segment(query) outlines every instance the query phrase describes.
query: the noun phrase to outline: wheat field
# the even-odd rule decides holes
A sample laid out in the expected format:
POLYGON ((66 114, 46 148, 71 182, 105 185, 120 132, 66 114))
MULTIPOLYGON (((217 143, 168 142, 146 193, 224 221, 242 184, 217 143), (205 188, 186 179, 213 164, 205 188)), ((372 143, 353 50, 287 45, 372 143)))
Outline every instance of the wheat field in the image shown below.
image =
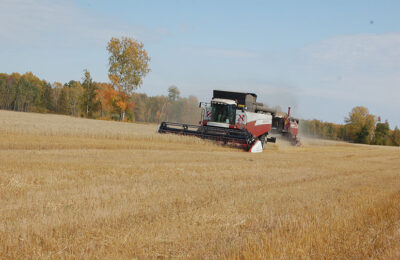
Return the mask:
POLYGON ((0 111, 0 258, 154 258, 327 259, 400 259, 400 149, 396 147, 367 146, 316 140, 303 140, 303 147, 293 147, 281 144, 269 144, 262 154, 250 154, 238 149, 220 146, 197 138, 156 134, 157 126, 83 119, 64 116, 0 111))

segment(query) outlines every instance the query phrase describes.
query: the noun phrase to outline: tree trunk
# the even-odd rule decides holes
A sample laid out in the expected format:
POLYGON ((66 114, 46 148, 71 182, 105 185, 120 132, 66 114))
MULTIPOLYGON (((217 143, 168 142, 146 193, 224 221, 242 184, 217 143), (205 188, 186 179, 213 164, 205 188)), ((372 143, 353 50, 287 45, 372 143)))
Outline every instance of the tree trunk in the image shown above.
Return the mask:
POLYGON ((123 121, 125 117, 125 111, 122 111, 121 114, 121 121, 123 121))

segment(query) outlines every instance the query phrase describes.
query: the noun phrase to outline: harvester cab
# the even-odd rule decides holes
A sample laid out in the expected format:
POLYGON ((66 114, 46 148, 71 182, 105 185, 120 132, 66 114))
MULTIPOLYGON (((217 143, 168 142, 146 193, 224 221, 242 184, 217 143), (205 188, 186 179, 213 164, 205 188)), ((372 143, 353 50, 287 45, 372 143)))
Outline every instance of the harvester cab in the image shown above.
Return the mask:
POLYGON ((210 106, 206 106, 205 114, 203 118, 203 125, 209 123, 209 125, 218 126, 227 126, 235 124, 236 117, 237 103, 233 100, 216 98, 211 101, 210 106))

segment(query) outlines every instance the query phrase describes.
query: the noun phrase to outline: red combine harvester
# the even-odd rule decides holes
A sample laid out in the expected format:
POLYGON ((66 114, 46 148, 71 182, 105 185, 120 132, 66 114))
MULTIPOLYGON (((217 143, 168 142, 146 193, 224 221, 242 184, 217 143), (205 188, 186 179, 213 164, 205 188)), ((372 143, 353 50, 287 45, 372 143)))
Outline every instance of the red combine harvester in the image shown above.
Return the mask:
POLYGON ((298 129, 299 119, 294 118, 290 116, 291 109, 289 106, 287 114, 282 112, 275 112, 273 116, 272 130, 271 133, 274 134, 280 134, 288 139, 293 145, 300 146, 301 144, 299 139, 298 138, 298 129))
MULTIPOLYGON (((220 143, 241 147, 251 152, 262 152, 267 142, 276 142, 276 137, 267 137, 273 127, 275 112, 266 107, 261 103, 256 102, 257 95, 253 93, 248 93, 214 90, 213 97, 210 103, 200 103, 200 107, 203 107, 202 118, 199 125, 191 125, 178 123, 164 122, 161 123, 158 130, 159 133, 170 133, 195 136, 201 138, 214 140, 220 143)), ((283 126, 282 133, 287 129, 290 131, 290 125, 289 128, 283 126)), ((278 126, 281 122, 278 118, 275 124, 278 126)), ((275 127, 275 131, 279 131, 279 127, 275 127)))

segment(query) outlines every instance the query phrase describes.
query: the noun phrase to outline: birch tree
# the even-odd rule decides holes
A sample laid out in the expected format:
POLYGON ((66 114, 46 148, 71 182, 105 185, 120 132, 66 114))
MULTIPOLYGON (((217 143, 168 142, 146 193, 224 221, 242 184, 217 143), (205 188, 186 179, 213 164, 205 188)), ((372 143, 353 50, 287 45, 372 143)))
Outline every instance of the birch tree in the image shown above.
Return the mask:
POLYGON ((118 104, 121 111, 120 119, 124 121, 126 110, 129 106, 126 105, 130 102, 125 98, 130 98, 134 90, 135 90, 141 86, 143 82, 143 78, 150 72, 149 63, 150 59, 142 43, 132 38, 123 37, 121 38, 113 38, 108 42, 107 49, 109 53, 109 78, 114 87, 119 91, 120 100, 118 104))

